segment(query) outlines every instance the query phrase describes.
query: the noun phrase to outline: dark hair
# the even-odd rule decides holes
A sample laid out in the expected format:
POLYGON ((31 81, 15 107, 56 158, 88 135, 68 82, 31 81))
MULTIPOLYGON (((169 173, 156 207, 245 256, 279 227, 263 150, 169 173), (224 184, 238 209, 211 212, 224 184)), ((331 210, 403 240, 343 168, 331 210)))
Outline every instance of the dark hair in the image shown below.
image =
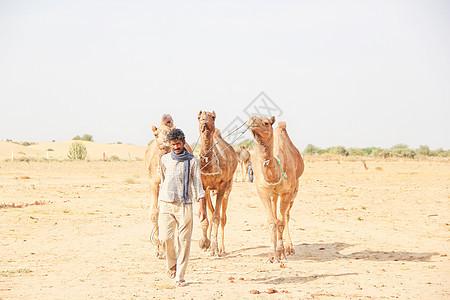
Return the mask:
POLYGON ((167 136, 167 140, 170 141, 175 141, 180 140, 184 142, 185 140, 185 136, 182 130, 177 128, 175 128, 171 130, 167 136))

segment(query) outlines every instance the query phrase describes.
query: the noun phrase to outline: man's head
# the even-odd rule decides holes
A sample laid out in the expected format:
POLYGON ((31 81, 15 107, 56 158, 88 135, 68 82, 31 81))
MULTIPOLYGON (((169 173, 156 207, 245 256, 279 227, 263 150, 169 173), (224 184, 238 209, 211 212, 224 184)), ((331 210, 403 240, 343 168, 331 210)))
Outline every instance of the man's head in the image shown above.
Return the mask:
POLYGON ((167 136, 167 138, 174 153, 179 154, 183 153, 184 149, 185 141, 185 136, 182 130, 177 128, 176 128, 171 130, 167 136))

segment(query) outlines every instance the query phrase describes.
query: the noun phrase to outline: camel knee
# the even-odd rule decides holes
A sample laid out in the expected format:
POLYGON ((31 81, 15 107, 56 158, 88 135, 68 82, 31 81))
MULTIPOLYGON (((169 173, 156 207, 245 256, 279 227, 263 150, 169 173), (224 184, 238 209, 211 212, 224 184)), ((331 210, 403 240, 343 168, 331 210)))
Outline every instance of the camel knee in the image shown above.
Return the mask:
POLYGON ((213 224, 217 226, 219 225, 219 216, 213 216, 212 221, 211 220, 212 224, 213 224))
POLYGON ((155 224, 158 222, 158 211, 156 210, 152 210, 150 213, 150 218, 152 223, 155 224))
POLYGON ((277 228, 279 233, 282 234, 284 230, 284 225, 282 224, 278 224, 277 228))
POLYGON ((276 233, 277 224, 275 223, 269 223, 269 231, 274 233, 275 231, 276 233))

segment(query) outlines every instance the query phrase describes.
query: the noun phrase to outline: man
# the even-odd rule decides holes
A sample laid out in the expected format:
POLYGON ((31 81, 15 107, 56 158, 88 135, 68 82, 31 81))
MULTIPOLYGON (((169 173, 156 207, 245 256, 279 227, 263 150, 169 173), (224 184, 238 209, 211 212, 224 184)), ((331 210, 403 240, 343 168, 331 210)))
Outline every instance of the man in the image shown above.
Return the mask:
POLYGON ((202 222, 206 217, 206 210, 205 193, 203 189, 199 164, 196 158, 185 149, 185 137, 182 130, 175 128, 169 132, 167 138, 171 147, 171 152, 162 156, 160 164, 161 170, 161 183, 159 197, 160 208, 159 209, 159 236, 160 240, 164 245, 169 277, 176 279, 176 286, 185 286, 186 282, 184 278, 189 259, 191 240, 193 225, 193 215, 192 202, 193 196, 199 203, 199 217, 202 222), (174 235, 176 228, 178 232, 178 244, 177 251, 175 250, 174 235))

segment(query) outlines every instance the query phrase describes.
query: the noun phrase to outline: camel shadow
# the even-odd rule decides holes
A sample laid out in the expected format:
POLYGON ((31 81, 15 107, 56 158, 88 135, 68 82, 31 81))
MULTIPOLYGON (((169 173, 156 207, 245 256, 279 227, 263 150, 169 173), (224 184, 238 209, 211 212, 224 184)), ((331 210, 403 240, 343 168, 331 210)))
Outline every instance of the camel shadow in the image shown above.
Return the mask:
MULTIPOLYGON (((347 259, 375 261, 402 261, 425 262, 430 261, 431 257, 440 254, 436 252, 418 253, 414 252, 398 251, 370 251, 368 250, 356 252, 349 254, 342 254, 339 252, 354 245, 349 244, 336 242, 338 243, 320 243, 308 244, 304 243, 299 245, 294 246, 295 254, 287 257, 287 261, 295 261, 308 260, 325 262, 340 259, 347 259)), ((269 252, 257 254, 260 257, 269 257, 269 252)))
POLYGON ((266 284, 295 283, 305 283, 316 280, 320 278, 333 277, 347 276, 352 275, 358 275, 358 273, 343 273, 341 274, 323 274, 319 275, 303 276, 277 277, 279 276, 269 276, 262 278, 252 279, 249 281, 262 284, 266 284))

